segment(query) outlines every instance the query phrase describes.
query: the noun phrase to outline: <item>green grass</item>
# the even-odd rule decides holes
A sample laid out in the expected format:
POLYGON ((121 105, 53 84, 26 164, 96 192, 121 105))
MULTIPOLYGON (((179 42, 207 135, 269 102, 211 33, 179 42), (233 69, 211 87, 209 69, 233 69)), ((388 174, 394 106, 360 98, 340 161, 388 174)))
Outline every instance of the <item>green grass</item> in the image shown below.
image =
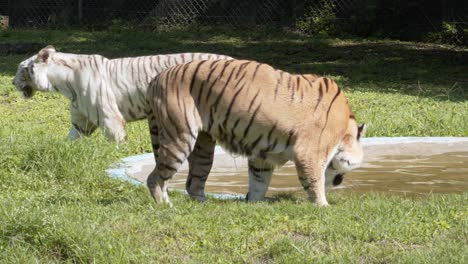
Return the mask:
MULTIPOLYGON (((315 262, 338 263, 466 263, 468 258, 468 193, 410 197, 369 193, 362 194, 328 193, 331 208, 316 208, 301 197, 285 196, 278 201, 247 204, 241 201, 223 201, 211 199, 204 204, 189 201, 184 195, 171 193, 174 209, 155 205, 145 188, 109 178, 104 170, 123 156, 151 151, 146 121, 129 124, 129 143, 119 146, 106 141, 100 131, 91 137, 77 142, 65 141, 69 126, 68 102, 61 95, 40 93, 31 100, 24 100, 11 84, 18 62, 30 55, 0 55, 0 259, 6 263, 94 262, 99 263, 146 262, 213 263, 308 263, 315 262)), ((440 46, 381 40, 375 41, 356 39, 313 39, 287 33, 191 32, 144 33, 136 32, 24 31, 0 31, 0 42, 36 42, 44 45, 53 44, 63 52, 98 53, 113 57, 175 52, 200 51, 223 53, 240 58, 256 59, 286 70, 298 72, 313 72, 333 77, 344 88, 358 119, 371 124, 369 135, 374 136, 468 136, 467 51, 440 46)))
MULTIPOLYGON (((112 58, 116 57, 194 51, 212 52, 228 54, 237 58, 258 60, 292 72, 305 73, 316 73, 333 77, 345 91, 359 120, 370 124, 369 136, 468 136, 468 63, 468 51, 464 49, 428 44, 380 40, 344 39, 316 39, 283 32, 265 32, 244 33, 227 31, 216 33, 211 31, 146 33, 129 31, 119 32, 49 31, 30 30, 0 31, 0 42, 35 42, 43 45, 54 44, 60 51, 80 53, 98 53, 112 58)), ((14 89, 10 84, 18 62, 30 55, 0 56, 0 102, 13 100, 10 95, 14 89)))

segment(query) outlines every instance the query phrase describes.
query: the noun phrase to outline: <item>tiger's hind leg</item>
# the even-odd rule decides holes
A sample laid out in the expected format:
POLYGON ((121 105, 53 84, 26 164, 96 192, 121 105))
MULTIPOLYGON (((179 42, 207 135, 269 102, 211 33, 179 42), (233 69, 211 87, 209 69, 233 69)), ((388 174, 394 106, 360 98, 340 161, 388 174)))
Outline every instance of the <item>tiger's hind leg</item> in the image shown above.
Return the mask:
MULTIPOLYGON (((150 193, 157 203, 164 203, 173 206, 170 202, 167 190, 167 180, 171 179, 176 172, 177 172, 192 150, 195 144, 195 140, 190 135, 188 136, 183 134, 174 140, 168 140, 160 136, 160 144, 159 149, 155 152, 156 162, 156 168, 148 175, 147 183, 150 193)), ((160 131, 160 134, 164 134, 165 131, 160 131)))
POLYGON ((272 165, 266 162, 262 159, 248 159, 249 181, 249 191, 246 198, 249 201, 256 201, 263 200, 268 189, 270 183, 274 168, 272 165))
POLYGON ((208 133, 204 132, 199 132, 198 135, 193 152, 192 152, 188 158, 189 164, 189 174, 186 183, 186 189, 190 197, 199 201, 204 202, 206 198, 205 197, 204 188, 205 190, 205 184, 213 164, 214 152, 216 142, 208 133))
POLYGON ((159 138, 159 129, 156 122, 156 119, 152 113, 149 113, 148 115, 147 113, 148 125, 150 133, 151 140, 153 152, 155 159, 156 163, 158 160, 158 152, 160 147, 159 138))

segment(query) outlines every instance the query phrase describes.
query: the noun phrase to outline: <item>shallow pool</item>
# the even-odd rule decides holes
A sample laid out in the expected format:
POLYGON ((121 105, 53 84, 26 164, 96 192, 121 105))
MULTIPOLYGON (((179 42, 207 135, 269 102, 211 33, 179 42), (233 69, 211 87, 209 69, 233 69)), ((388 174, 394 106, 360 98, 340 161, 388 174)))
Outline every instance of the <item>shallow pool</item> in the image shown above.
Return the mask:
MULTIPOLYGON (((468 138, 454 139, 440 138, 436 140, 430 137, 423 140, 410 138, 406 140, 389 138, 384 140, 378 139, 368 139, 364 146, 365 154, 365 159, 362 167, 347 174, 342 184, 330 191, 339 192, 379 192, 413 194, 444 193, 456 193, 468 191, 468 138)), ((233 194, 246 194, 248 189, 247 163, 244 158, 231 156, 218 148, 213 167, 206 185, 206 192, 233 194)), ((297 192, 304 194, 298 180, 294 164, 289 162, 284 166, 275 170, 267 195, 283 192, 297 192)), ((126 175, 141 182, 145 182, 147 176, 154 167, 153 154, 142 155, 135 161, 127 162, 125 171, 126 175)), ((184 189, 188 170, 186 163, 183 168, 170 182, 170 188, 184 189)))
MULTIPOLYGON (((338 191, 361 192, 383 192, 406 193, 444 193, 468 191, 468 152, 451 152, 429 156, 382 156, 379 160, 375 160, 364 163, 362 167, 346 175, 345 179, 341 185, 332 189, 338 191)), ((213 168, 206 185, 206 190, 210 192, 244 194, 248 191, 247 168, 243 166, 228 168, 213 168)), ((281 168, 275 170, 269 190, 269 195, 279 192, 303 192, 296 175, 295 167, 291 162, 281 168)), ((177 174, 171 182, 171 187, 184 189, 187 172, 183 171, 177 174)))

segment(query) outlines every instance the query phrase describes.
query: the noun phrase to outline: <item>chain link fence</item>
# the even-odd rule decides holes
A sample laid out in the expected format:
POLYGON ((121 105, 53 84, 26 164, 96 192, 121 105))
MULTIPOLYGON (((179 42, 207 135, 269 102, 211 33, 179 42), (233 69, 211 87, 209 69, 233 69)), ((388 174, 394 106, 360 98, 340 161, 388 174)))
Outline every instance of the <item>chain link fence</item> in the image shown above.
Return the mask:
POLYGON ((87 25, 96 26, 107 24, 113 20, 123 20, 132 23, 144 23, 152 22, 167 26, 198 24, 203 25, 225 25, 235 27, 250 25, 272 25, 287 24, 288 12, 294 1, 274 0, 261 1, 241 0, 234 1, 228 0, 138 0, 133 1, 119 0, 22 0, 10 1, 2 0, 0 4, 0 15, 9 15, 10 27, 34 27, 76 25, 87 25))
POLYGON ((287 27, 307 33, 316 33, 321 31, 340 31, 351 34, 364 35, 380 33, 386 36, 402 36, 435 31, 456 31, 465 37, 468 30, 468 1, 464 0, 429 1, 419 0, 397 1, 387 0, 214 0, 0 0, 0 16, 9 16, 9 27, 15 28, 22 27, 36 28, 43 27, 84 26, 82 27, 105 28, 112 24, 121 23, 149 30, 157 30, 162 27, 194 25, 209 26, 226 26, 246 29, 258 27, 287 27))

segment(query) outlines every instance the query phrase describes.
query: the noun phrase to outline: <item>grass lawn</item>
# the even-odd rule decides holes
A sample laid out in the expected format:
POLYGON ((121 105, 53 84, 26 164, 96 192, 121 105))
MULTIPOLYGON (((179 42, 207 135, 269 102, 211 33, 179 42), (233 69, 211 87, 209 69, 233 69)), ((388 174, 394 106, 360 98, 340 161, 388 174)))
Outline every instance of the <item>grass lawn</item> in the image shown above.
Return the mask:
MULTIPOLYGON (((108 178, 103 170, 124 156, 152 151, 145 121, 128 125, 129 144, 118 146, 105 140, 100 131, 90 138, 72 143, 65 140, 69 127, 68 102, 59 94, 39 93, 31 100, 23 100, 11 83, 18 63, 33 54, 13 55, 2 54, 0 60, 0 255, 1 263, 74 262, 119 263, 123 262, 262 263, 309 263, 313 262, 386 263, 466 263, 468 259, 468 193, 410 197, 369 193, 364 194, 328 193, 330 208, 316 208, 301 197, 287 196, 278 201, 247 204, 241 201, 223 201, 211 199, 205 204, 196 203, 177 193, 170 195, 175 208, 154 205, 145 187, 108 178)), ((317 73, 333 77, 344 89, 358 120, 370 124, 368 136, 468 136, 468 51, 436 45, 380 40, 310 38, 289 33, 191 32, 169 32, 163 33, 15 30, 0 32, 0 42, 30 42, 55 45, 60 52, 97 53, 112 57, 195 51, 222 53, 239 58, 260 60, 287 71, 317 73)))

